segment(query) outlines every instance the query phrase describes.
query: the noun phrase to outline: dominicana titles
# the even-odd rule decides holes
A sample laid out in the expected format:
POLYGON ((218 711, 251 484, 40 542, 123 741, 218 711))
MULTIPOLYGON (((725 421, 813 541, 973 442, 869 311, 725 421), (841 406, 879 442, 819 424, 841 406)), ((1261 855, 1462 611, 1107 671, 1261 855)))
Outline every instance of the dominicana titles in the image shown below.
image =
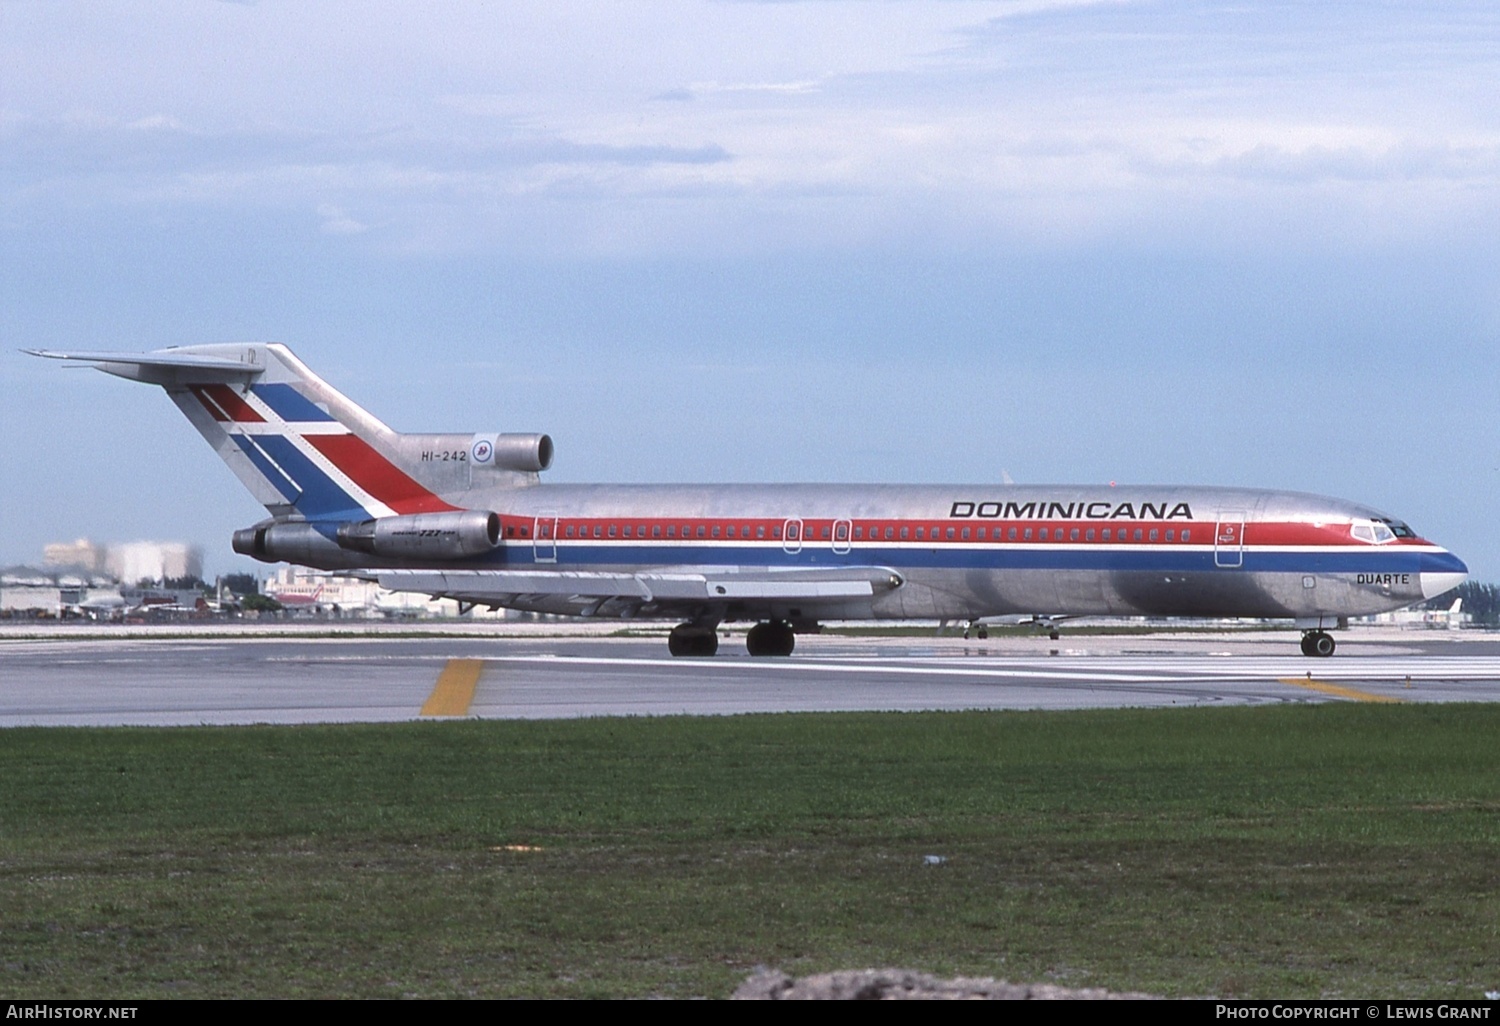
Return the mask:
POLYGON ((1037 519, 1150 520, 1194 519, 1188 503, 1180 502, 1169 507, 1169 503, 1131 502, 1116 503, 1100 501, 1068 503, 1036 501, 1022 503, 993 501, 977 502, 956 501, 951 505, 950 518, 971 518, 1033 520, 1037 519))

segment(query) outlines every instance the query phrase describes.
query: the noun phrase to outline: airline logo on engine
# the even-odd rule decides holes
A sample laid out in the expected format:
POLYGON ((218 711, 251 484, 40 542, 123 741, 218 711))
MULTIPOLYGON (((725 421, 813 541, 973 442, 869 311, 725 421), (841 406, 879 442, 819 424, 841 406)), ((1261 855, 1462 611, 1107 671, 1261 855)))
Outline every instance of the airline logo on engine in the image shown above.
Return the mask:
POLYGON ((471 449, 473 461, 480 464, 488 463, 491 459, 494 453, 493 444, 487 440, 479 440, 474 443, 471 449))
POLYGON ((949 515, 953 518, 970 518, 1032 520, 1038 519, 1149 520, 1194 519, 1189 503, 1115 502, 1103 501, 1062 503, 1045 501, 1017 502, 984 501, 980 502, 957 501, 952 504, 949 515))

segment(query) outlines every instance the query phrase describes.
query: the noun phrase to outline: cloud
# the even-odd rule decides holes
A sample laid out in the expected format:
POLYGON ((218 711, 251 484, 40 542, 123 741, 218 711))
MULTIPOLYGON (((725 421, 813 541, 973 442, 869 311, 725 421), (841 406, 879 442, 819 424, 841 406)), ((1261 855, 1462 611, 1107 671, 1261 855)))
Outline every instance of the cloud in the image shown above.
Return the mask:
POLYGON ((1488 100, 1500 78, 1500 18, 1487 5, 1453 2, 1357 10, 1255 2, 1228 9, 1181 2, 699 4, 684 0, 640 9, 600 3, 587 18, 560 15, 545 5, 454 4, 413 23, 394 7, 210 7, 141 16, 106 7, 81 33, 50 7, 25 8, 0 50, 0 174, 5 175, 7 217, 46 218, 48 209, 214 204, 222 207, 360 210, 369 243, 464 251, 487 244, 518 253, 636 246, 639 252, 886 246, 1046 245, 1198 223, 1210 234, 1224 210, 1287 232, 1335 232, 1371 211, 1394 231, 1428 232, 1438 216, 1472 224, 1500 210, 1500 117, 1488 100))
POLYGON ((317 214, 321 219, 320 230, 326 234, 341 235, 361 234, 369 230, 369 226, 349 216, 341 207, 331 204, 320 204, 317 209, 317 214))

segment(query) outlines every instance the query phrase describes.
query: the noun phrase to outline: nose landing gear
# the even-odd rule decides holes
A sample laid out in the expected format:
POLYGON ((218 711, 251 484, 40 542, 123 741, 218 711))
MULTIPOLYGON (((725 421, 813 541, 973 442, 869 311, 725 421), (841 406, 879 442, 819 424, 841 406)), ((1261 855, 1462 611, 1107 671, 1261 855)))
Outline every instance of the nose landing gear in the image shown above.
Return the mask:
POLYGON ((1315 630, 1304 633, 1301 642, 1301 651, 1305 656, 1314 657, 1330 657, 1337 647, 1334 638, 1325 631, 1315 630))

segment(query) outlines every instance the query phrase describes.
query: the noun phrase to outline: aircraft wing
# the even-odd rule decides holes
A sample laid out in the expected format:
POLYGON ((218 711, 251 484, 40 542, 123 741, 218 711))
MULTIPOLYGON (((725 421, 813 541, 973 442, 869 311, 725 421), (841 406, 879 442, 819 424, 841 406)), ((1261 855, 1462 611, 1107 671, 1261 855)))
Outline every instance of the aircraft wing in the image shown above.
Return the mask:
POLYGON ((752 601, 797 601, 813 604, 870 597, 902 585, 901 575, 888 567, 845 567, 821 569, 778 569, 726 567, 682 567, 621 573, 592 571, 370 570, 357 574, 389 590, 416 592, 468 602, 507 604, 506 600, 522 596, 545 596, 579 600, 616 601, 635 605, 675 603, 706 604, 752 601))

